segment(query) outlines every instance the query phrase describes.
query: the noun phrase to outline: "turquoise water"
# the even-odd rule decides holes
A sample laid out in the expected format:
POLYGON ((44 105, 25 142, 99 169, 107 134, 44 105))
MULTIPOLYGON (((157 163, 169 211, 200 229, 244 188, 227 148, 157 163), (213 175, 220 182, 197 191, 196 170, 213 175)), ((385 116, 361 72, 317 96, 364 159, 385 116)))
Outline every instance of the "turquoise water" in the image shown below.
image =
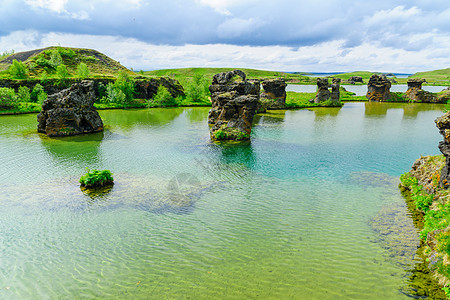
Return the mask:
MULTIPOLYGON (((36 133, 36 115, 0 116, 0 299, 68 298, 233 299, 350 299, 404 299, 410 271, 414 266, 414 251, 407 252, 399 259, 394 258, 372 223, 375 218, 386 215, 383 211, 394 207, 407 214, 397 187, 399 175, 408 170, 419 155, 438 154, 439 133, 432 121, 442 114, 442 106, 413 104, 346 103, 343 108, 323 108, 308 110, 273 111, 256 117, 250 144, 233 146, 217 145, 210 142, 207 121, 208 108, 125 110, 100 111, 106 127, 105 133, 74 137, 51 139, 36 133), (87 167, 112 170, 116 183, 112 189, 96 195, 82 192, 77 181, 87 167)), ((409 250, 417 248, 418 237, 407 217, 403 224, 410 229, 409 250)))

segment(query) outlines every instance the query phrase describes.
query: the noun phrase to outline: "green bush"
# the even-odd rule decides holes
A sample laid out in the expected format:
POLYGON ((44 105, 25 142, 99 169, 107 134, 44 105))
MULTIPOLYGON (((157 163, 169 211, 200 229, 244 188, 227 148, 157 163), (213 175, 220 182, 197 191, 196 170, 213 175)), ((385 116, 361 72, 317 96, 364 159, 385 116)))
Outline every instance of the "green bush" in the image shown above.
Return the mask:
POLYGON ((156 105, 161 106, 176 106, 177 104, 176 100, 174 98, 167 89, 167 88, 162 85, 160 85, 157 90, 157 94, 155 95, 154 96, 152 100, 156 105))
POLYGON ((87 173, 82 176, 79 181, 81 185, 81 186, 89 188, 95 187, 99 187, 113 184, 113 174, 108 170, 102 170, 102 171, 94 169, 91 170, 87 169, 87 173))
POLYGON ((106 87, 106 96, 102 98, 101 102, 106 103, 115 103, 123 105, 127 104, 126 103, 126 98, 125 94, 112 83, 109 83, 106 87))
POLYGON ((88 67, 85 63, 82 62, 78 64, 77 69, 77 74, 79 78, 85 79, 89 77, 90 73, 88 67))
POLYGON ((64 64, 60 64, 62 65, 57 66, 56 70, 56 74, 58 78, 58 84, 60 85, 64 85, 69 77, 69 73, 66 66, 64 64))
POLYGON ((62 47, 58 47, 57 50, 62 57, 72 58, 76 55, 75 51, 74 51, 71 49, 64 48, 62 47))
POLYGON ((17 97, 15 93, 14 89, 10 88, 0 88, 0 106, 3 107, 8 107, 15 106, 17 103, 17 97))
POLYGON ((214 134, 214 138, 218 140, 223 140, 227 138, 227 136, 226 132, 223 131, 219 129, 220 130, 217 130, 214 134))
POLYGON ((19 102, 30 102, 31 99, 30 90, 29 88, 25 86, 20 86, 18 90, 17 97, 19 102))
POLYGON ((50 58, 49 62, 50 64, 53 68, 57 68, 58 66, 62 65, 63 61, 61 55, 58 50, 52 50, 50 54, 50 58))
POLYGON ((47 97, 47 95, 42 85, 38 84, 36 84, 33 88, 30 94, 31 102, 33 102, 42 104, 43 102, 47 97))
POLYGON ((409 189, 411 193, 411 198, 414 202, 416 208, 425 213, 428 213, 429 208, 432 203, 435 196, 434 194, 429 194, 423 191, 423 186, 419 185, 417 178, 411 176, 409 172, 400 176, 400 179, 403 185, 409 189))
POLYGON ((22 79, 27 77, 28 71, 27 67, 26 66, 23 62, 20 62, 15 59, 14 58, 12 65, 9 66, 8 71, 11 76, 18 79, 22 79))

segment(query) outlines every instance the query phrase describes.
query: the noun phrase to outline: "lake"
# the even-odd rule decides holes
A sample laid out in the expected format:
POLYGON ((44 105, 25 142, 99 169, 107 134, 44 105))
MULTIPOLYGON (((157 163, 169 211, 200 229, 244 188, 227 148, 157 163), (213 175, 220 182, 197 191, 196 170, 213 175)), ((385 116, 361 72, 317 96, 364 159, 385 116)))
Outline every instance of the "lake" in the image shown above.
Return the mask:
POLYGON ((417 261, 415 253, 419 239, 397 187, 399 175, 407 171, 419 156, 439 154, 438 143, 441 138, 433 121, 443 113, 440 105, 390 103, 349 103, 340 108, 319 108, 308 110, 273 111, 255 117, 251 143, 242 145, 217 145, 210 142, 207 121, 208 108, 187 108, 99 111, 106 127, 104 133, 53 139, 36 133, 36 115, 0 116, 0 271, 0 299, 68 298, 109 298, 274 299, 408 299, 408 280, 417 261), (114 188, 96 194, 81 192, 78 181, 86 167, 112 170, 115 180, 114 188))
MULTIPOLYGON (((286 91, 300 92, 307 93, 315 93, 317 90, 317 85, 305 85, 287 84, 286 91)), ((348 91, 356 94, 356 96, 365 96, 367 92, 367 85, 340 85, 348 91)), ((435 93, 441 92, 442 90, 447 88, 447 86, 429 86, 426 85, 422 86, 423 90, 435 93)), ((393 92, 406 92, 407 88, 407 85, 403 85, 392 85, 390 91, 393 92)))

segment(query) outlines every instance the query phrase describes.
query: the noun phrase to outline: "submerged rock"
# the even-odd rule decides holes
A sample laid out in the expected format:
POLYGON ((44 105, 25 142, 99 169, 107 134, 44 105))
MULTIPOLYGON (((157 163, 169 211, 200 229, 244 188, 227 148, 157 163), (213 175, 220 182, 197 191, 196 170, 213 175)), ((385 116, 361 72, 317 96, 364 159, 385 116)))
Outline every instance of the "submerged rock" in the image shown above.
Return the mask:
POLYGON ((225 72, 214 75, 212 84, 209 88, 211 95, 212 107, 209 113, 208 122, 212 126, 210 130, 211 139, 216 140, 249 140, 250 138, 252 123, 258 104, 260 92, 260 85, 259 81, 251 81, 246 79, 245 73, 239 70, 235 70, 230 72, 225 72))
POLYGON ((65 136, 97 132, 103 131, 103 123, 98 113, 93 105, 95 101, 94 83, 86 80, 74 84, 70 87, 58 93, 51 95, 44 102, 42 106, 42 111, 37 115, 38 125, 38 132, 44 133, 51 137, 60 136, 65 136))
POLYGON ((270 79, 264 80, 261 84, 263 88, 263 92, 260 94, 262 106, 266 109, 272 109, 285 108, 286 98, 286 87, 287 85, 284 79, 270 79))
POLYGON ((448 112, 435 120, 436 125, 440 133, 443 137, 443 141, 439 141, 439 149, 445 158, 445 164, 441 171, 439 183, 440 187, 448 188, 450 185, 450 112, 448 112))
POLYGON ((437 98, 433 93, 425 91, 422 88, 422 84, 427 81, 424 79, 411 79, 407 80, 408 88, 405 94, 406 98, 407 98, 411 101, 416 102, 430 103, 434 103, 439 102, 437 98))
POLYGON ((380 102, 385 101, 391 99, 390 91, 391 83, 387 78, 385 75, 383 75, 373 74, 370 78, 368 84, 368 90, 366 96, 366 98, 370 101, 376 101, 380 102))

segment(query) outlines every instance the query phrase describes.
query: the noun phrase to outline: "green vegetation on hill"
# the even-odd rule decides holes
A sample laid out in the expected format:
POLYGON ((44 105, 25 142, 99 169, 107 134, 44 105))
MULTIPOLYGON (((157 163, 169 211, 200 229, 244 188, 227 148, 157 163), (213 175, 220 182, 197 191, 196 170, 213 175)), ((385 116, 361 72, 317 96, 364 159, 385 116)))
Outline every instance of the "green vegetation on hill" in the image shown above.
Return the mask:
POLYGON ((423 78, 427 80, 427 82, 437 82, 441 84, 448 84, 450 80, 450 68, 446 68, 448 69, 443 69, 425 72, 418 72, 411 76, 411 78, 423 78))
POLYGON ((27 69, 27 77, 32 79, 51 78, 57 78, 62 75, 64 67, 67 71, 67 74, 63 74, 68 77, 85 77, 86 73, 91 77, 95 78, 108 77, 115 77, 120 71, 124 71, 133 74, 133 73, 116 61, 101 53, 95 50, 89 49, 58 47, 48 47, 48 48, 16 53, 7 53, 0 58, 0 78, 16 78, 15 74, 10 71, 15 62, 15 67, 17 70, 18 63, 23 64, 27 69))
POLYGON ((145 75, 150 76, 165 76, 173 78, 178 80, 182 83, 185 79, 194 77, 199 75, 203 76, 209 82, 211 82, 214 75, 222 72, 226 72, 238 69, 242 70, 246 74, 248 79, 257 79, 280 78, 284 78, 287 82, 306 84, 315 84, 317 79, 310 77, 301 75, 282 72, 250 69, 240 68, 183 68, 181 69, 166 69, 151 71, 144 72, 145 75))

